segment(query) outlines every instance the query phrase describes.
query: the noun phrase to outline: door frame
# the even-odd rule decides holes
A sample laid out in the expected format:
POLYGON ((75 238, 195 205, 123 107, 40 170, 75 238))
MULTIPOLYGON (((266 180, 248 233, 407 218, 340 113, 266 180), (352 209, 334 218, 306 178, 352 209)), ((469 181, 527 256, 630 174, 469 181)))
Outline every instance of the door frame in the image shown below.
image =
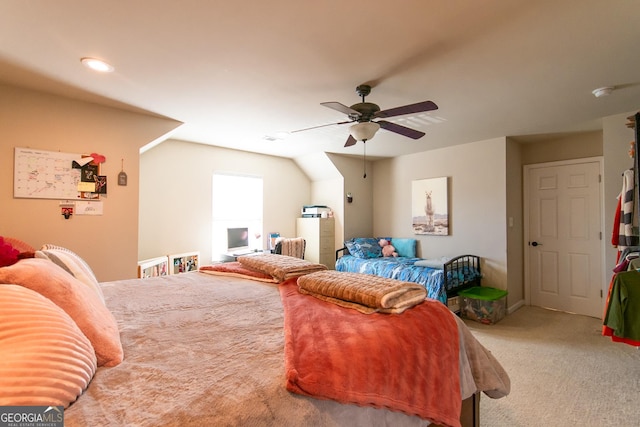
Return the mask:
POLYGON ((604 202, 604 156, 592 157, 523 165, 523 234, 524 238, 523 242, 524 264, 524 291, 525 305, 531 306, 530 261, 529 230, 530 209, 529 172, 532 169, 559 166, 564 166, 574 164, 598 162, 599 168, 599 172, 600 178, 599 182, 600 192, 599 202, 600 208, 600 232, 602 237, 600 245, 601 273, 601 311, 603 312, 606 301, 609 280, 607 279, 605 253, 606 249, 605 242, 607 238, 607 234, 604 230, 605 211, 604 202))

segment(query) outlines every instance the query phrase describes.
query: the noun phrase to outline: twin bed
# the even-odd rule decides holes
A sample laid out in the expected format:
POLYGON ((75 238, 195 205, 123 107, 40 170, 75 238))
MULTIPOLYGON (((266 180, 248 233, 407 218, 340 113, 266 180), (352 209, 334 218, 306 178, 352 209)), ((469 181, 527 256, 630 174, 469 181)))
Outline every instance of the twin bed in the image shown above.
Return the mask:
MULTIPOLYGON (((69 401, 31 397, 27 393, 41 394, 42 375, 30 389, 26 374, 0 380, 0 404, 64 405, 65 426, 101 426, 270 425, 279 426, 320 425, 324 426, 361 425, 478 425, 479 397, 481 392, 496 399, 509 393, 509 378, 497 361, 471 334, 463 322, 441 303, 427 299, 393 314, 382 313, 375 306, 357 297, 347 302, 364 304, 375 311, 368 314, 324 300, 313 294, 322 285, 302 294, 298 279, 323 276, 328 284, 337 273, 296 258, 268 255, 239 258, 237 262, 205 267, 200 271, 168 276, 100 283, 96 294, 112 316, 118 330, 122 351, 121 360, 105 358, 81 363, 92 376, 82 383, 78 395, 69 401)), ((24 260, 0 269, 0 297, 4 315, 12 297, 3 299, 2 290, 13 290, 14 285, 32 290, 33 270, 45 267, 47 277, 58 276, 44 260, 24 260), (21 272, 28 266, 31 274, 26 279, 21 272)), ((18 352, 6 321, 0 332, 0 357, 18 352)), ((88 286, 71 273, 72 288, 88 286)), ((24 354, 17 363, 26 364, 32 371, 39 361, 26 361, 24 354)), ((84 314, 65 308, 76 324, 84 314)), ((49 297, 48 290, 38 290, 43 300, 49 297)), ((103 346, 95 337, 88 340, 97 347, 103 346)), ((49 370, 45 374, 54 377, 62 371, 49 370)), ((87 302, 91 294, 85 290, 80 293, 87 302)), ((21 368, 4 366, 5 372, 21 368)), ((356 275, 356 282, 368 276, 356 275)))
POLYGON ((440 301, 456 311, 458 292, 481 284, 480 256, 472 255, 462 255, 452 258, 423 259, 416 257, 416 239, 387 239, 398 246, 397 256, 383 256, 378 243, 379 238, 357 238, 345 242, 345 247, 336 251, 336 262, 335 267, 337 271, 367 274, 421 284, 427 291, 427 297, 440 301))

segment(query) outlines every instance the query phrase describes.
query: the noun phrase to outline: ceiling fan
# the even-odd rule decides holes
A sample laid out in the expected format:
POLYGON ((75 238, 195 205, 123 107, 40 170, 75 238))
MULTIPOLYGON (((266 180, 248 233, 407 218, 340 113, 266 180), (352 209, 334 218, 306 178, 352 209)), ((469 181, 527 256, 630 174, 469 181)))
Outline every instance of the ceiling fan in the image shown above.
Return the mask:
POLYGON ((431 111, 439 108, 433 101, 426 101, 385 110, 380 110, 379 106, 373 103, 365 102, 365 97, 371 93, 371 85, 362 84, 356 87, 356 91, 361 98, 362 102, 353 105, 349 107, 339 102, 324 102, 320 104, 348 115, 348 120, 340 122, 303 129, 293 132, 298 132, 325 126, 355 123, 350 128, 350 134, 345 144, 345 147, 354 145, 357 141, 361 141, 365 142, 371 139, 380 128, 414 139, 418 139, 426 134, 423 132, 381 119, 403 115, 431 111))

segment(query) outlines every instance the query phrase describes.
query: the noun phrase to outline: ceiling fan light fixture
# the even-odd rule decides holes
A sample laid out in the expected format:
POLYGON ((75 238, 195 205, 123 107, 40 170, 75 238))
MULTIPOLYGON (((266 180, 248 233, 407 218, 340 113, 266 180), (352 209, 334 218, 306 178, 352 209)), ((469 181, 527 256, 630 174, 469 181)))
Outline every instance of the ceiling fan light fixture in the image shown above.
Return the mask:
POLYGON ((355 139, 358 141, 367 141, 373 138, 376 132, 379 130, 380 126, 377 122, 362 122, 351 126, 349 130, 351 135, 355 139))
POLYGON ((114 72, 114 67, 102 60, 96 58, 86 57, 81 58, 81 63, 86 67, 92 70, 105 73, 114 72))

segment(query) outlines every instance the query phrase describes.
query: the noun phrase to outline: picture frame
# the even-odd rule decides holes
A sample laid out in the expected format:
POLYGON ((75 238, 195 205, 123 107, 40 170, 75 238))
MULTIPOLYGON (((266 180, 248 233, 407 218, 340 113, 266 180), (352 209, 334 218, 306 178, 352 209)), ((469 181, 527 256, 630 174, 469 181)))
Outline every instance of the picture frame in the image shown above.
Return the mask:
POLYGON ((167 256, 160 256, 162 257, 157 257, 140 261, 138 263, 138 278, 148 278, 152 277, 165 276, 169 274, 169 260, 167 256))
POLYGON ((169 265, 169 275, 191 272, 192 271, 197 271, 199 267, 199 262, 200 256, 199 252, 195 251, 196 252, 189 252, 176 254, 172 254, 168 255, 169 265))
POLYGON ((439 177, 412 181, 412 227, 415 235, 449 235, 449 205, 448 203, 449 181, 448 177, 439 177))

